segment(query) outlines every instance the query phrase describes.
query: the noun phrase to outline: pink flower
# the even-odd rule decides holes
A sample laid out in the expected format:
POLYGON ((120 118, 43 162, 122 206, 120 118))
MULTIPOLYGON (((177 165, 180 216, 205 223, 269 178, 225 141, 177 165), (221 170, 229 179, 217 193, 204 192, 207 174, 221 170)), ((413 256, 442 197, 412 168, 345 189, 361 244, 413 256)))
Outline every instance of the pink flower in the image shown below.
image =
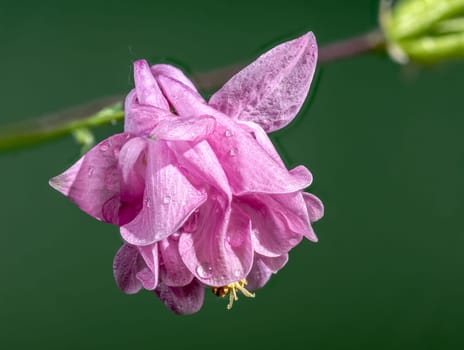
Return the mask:
POLYGON ((232 78, 206 103, 188 78, 177 68, 161 64, 150 67, 144 59, 134 62, 135 89, 126 97, 124 133, 111 136, 93 148, 68 170, 49 181, 51 186, 67 196, 85 212, 100 220, 118 225, 124 242, 114 259, 114 274, 118 286, 129 295, 143 289, 152 290, 175 313, 186 314, 198 311, 203 304, 204 286, 210 286, 217 296, 230 295, 229 309, 240 291, 247 296, 255 296, 250 291, 264 286, 271 276, 283 267, 288 259, 288 252, 305 237, 312 241, 318 241, 310 224, 323 216, 323 204, 313 195, 302 191, 313 181, 310 173, 303 165, 288 171, 266 133, 280 129, 292 121, 306 98, 314 72, 317 58, 316 40, 311 32, 299 38, 280 45, 267 52, 232 78))

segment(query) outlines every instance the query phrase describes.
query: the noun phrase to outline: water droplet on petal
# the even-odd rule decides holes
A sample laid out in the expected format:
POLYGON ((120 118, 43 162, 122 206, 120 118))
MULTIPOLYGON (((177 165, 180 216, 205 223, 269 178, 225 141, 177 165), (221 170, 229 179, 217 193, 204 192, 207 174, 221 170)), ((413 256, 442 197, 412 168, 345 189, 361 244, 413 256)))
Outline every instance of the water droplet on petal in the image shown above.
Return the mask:
POLYGON ((166 195, 163 199, 163 204, 169 204, 171 201, 171 197, 167 196, 166 195))
POLYGON ((150 198, 146 198, 145 200, 144 198, 144 203, 147 208, 150 208, 151 206, 151 200, 150 198))
POLYGON ((241 271, 238 269, 237 268, 234 272, 234 276, 237 278, 239 278, 241 274, 241 271))
POLYGON ((88 173, 88 177, 91 177, 92 176, 94 172, 94 168, 93 167, 89 167, 88 170, 87 175, 88 173))
POLYGON ((244 236, 241 234, 237 234, 237 233, 232 236, 227 236, 227 241, 230 245, 231 247, 235 248, 240 246, 243 244, 244 236))
POLYGON ((224 134, 225 134, 226 137, 229 137, 233 136, 233 132, 228 129, 227 129, 224 134))
POLYGON ((236 148, 232 148, 231 150, 230 148, 229 154, 232 158, 233 157, 237 155, 237 150, 236 148))
POLYGON ((196 271, 197 273, 200 278, 209 278, 212 274, 212 270, 211 266, 207 263, 202 264, 204 265, 198 265, 198 268, 197 266, 196 271))
POLYGON ((180 234, 176 232, 170 235, 170 236, 172 239, 177 241, 178 239, 179 241, 180 234))
POLYGON ((102 152, 106 152, 109 148, 108 144, 105 142, 103 143, 99 146, 100 151, 102 152))

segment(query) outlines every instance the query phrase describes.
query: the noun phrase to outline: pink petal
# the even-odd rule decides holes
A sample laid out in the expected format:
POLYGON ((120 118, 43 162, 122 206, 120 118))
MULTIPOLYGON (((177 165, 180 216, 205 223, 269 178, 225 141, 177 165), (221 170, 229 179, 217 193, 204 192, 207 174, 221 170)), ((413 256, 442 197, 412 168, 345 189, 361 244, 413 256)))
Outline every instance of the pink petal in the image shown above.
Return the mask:
POLYGON ((178 143, 171 149, 176 152, 176 154, 179 164, 187 175, 191 181, 196 181, 195 185, 209 184, 211 186, 216 190, 222 192, 230 202, 232 198, 230 186, 226 175, 214 152, 206 141, 203 141, 192 146, 192 145, 185 143, 178 143))
POLYGON ((253 256, 253 250, 251 242, 251 225, 249 217, 236 207, 231 210, 224 197, 214 194, 216 200, 209 200, 200 208, 198 229, 191 233, 182 233, 179 242, 179 252, 185 264, 198 280, 205 284, 212 286, 223 286, 245 278, 251 268, 253 256))
POLYGON ((313 242, 317 242, 318 240, 311 226, 306 204, 303 196, 303 192, 296 192, 296 193, 277 195, 272 195, 274 205, 283 215, 286 219, 287 224, 290 230, 303 235, 313 242))
POLYGON ((140 136, 148 134, 159 122, 159 120, 171 116, 171 112, 167 109, 162 109, 148 105, 144 105, 140 104, 137 98, 137 93, 134 88, 127 96, 125 100, 125 104, 124 108, 125 112, 124 121, 124 131, 136 135, 140 135, 140 136))
POLYGON ((263 149, 275 162, 279 164, 283 167, 285 166, 281 158, 269 137, 262 127, 255 123, 250 121, 239 121, 238 124, 242 126, 246 130, 247 130, 256 141, 263 149))
POLYGON ((188 269, 183 262, 178 249, 178 236, 176 239, 171 236, 159 242, 159 247, 162 261, 161 276, 162 281, 166 286, 177 287, 181 287, 190 283, 194 277, 192 273, 188 269))
POLYGON ((189 78, 187 78, 183 72, 179 69, 171 65, 163 64, 158 64, 151 67, 152 74, 157 78, 160 76, 164 76, 176 80, 190 88, 192 90, 198 93, 194 85, 189 78))
POLYGON ((129 199, 133 197, 138 199, 143 192, 145 185, 144 175, 146 170, 143 164, 146 156, 144 151, 147 147, 147 140, 140 137, 134 137, 125 144, 121 149, 119 156, 119 165, 121 181, 124 193, 123 195, 129 199))
POLYGON ((288 255, 286 254, 276 257, 271 258, 255 254, 253 266, 247 278, 247 286, 250 290, 254 290, 263 287, 268 281, 273 273, 275 273, 279 270, 285 265, 288 260, 288 255))
POLYGON ((297 167, 289 172, 285 167, 281 161, 276 161, 274 154, 269 154, 269 150, 262 147, 248 130, 244 128, 229 118, 224 118, 217 114, 216 116, 217 123, 215 131, 208 137, 208 141, 212 148, 216 154, 226 173, 234 194, 239 195, 256 192, 265 193, 288 193, 298 191, 310 185, 312 179, 311 175, 307 169, 303 167, 297 167))
POLYGON ((143 208, 135 219, 126 225, 121 227, 121 235, 128 243, 136 245, 147 245, 165 238, 178 230, 192 212, 200 206, 206 199, 206 195, 194 187, 181 172, 176 163, 175 157, 163 141, 149 141, 147 151, 147 169, 143 208))
POLYGON ((323 204, 319 198, 312 194, 304 192, 303 195, 304 200, 306 205, 309 217, 311 222, 313 222, 317 221, 323 217, 324 213, 324 208, 323 204))
POLYGON ((207 105, 205 101, 197 91, 177 80, 167 76, 161 75, 157 76, 157 80, 165 96, 176 111, 179 116, 191 116, 210 115, 214 116, 214 109, 207 105))
POLYGON ((234 76, 217 92, 211 97, 209 104, 227 115, 240 120, 252 121, 260 125, 268 132, 278 130, 291 122, 300 109, 308 93, 315 69, 317 58, 317 49, 315 37, 312 33, 308 33, 296 39, 280 44, 261 56, 255 61, 234 76))
POLYGON ((162 283, 160 283, 155 291, 160 300, 172 311, 177 314, 192 314, 197 312, 202 308, 204 297, 204 287, 195 279, 189 284, 182 287, 169 287, 162 283))
POLYGON ((121 188, 120 201, 120 206, 118 207, 119 225, 124 225, 133 220, 138 214, 142 208, 143 202, 143 196, 145 185, 145 178, 146 166, 144 165, 145 155, 145 149, 147 145, 147 141, 139 137, 135 137, 127 142, 122 148, 119 155, 119 164, 121 188))
POLYGON ((136 294, 142 287, 142 285, 136 277, 137 272, 144 268, 143 260, 140 258, 138 249, 136 247, 125 244, 117 251, 113 263, 113 270, 115 281, 120 289, 127 294, 136 294))
POLYGON ((134 62, 134 78, 138 101, 143 105, 148 105, 162 109, 169 110, 169 106, 160 89, 155 78, 152 73, 148 64, 146 60, 138 60, 134 62))
MULTIPOLYGON (((239 205, 248 214, 252 221, 252 235, 253 249, 258 253, 265 256, 274 257, 279 256, 286 253, 300 242, 302 238, 302 234, 294 231, 289 228, 287 214, 275 200, 270 196, 248 196, 240 198, 239 205)), ((307 225, 309 227, 309 219, 307 225)))
POLYGON ((216 124, 216 120, 212 117, 203 115, 205 116, 186 117, 178 117, 161 120, 159 124, 151 131, 150 136, 152 138, 170 141, 187 141, 198 142, 204 139, 213 132, 216 124))
POLYGON ((158 82, 169 101, 180 115, 191 116, 209 115, 214 117, 217 123, 215 130, 207 139, 216 154, 226 173, 234 194, 239 195, 252 192, 275 193, 286 193, 298 191, 308 186, 311 182, 311 176, 305 167, 298 167, 289 172, 280 162, 276 162, 273 158, 255 139, 250 133, 248 128, 244 128, 233 120, 207 105, 196 92, 176 80, 160 75, 158 82))
POLYGON ((138 247, 139 252, 143 259, 147 267, 138 273, 137 272, 137 277, 142 283, 144 288, 148 290, 153 290, 157 287, 158 283, 159 268, 158 245, 156 244, 151 244, 151 245, 140 247, 138 247))
POLYGON ((99 220, 108 222, 118 224, 119 193, 120 189, 118 163, 118 159, 120 150, 130 137, 128 134, 117 134, 101 142, 93 148, 68 170, 50 180, 50 185, 73 201, 80 209, 99 220), (104 215, 108 212, 115 213, 110 215, 104 215))
POLYGON ((276 273, 285 266, 285 265, 288 261, 288 254, 284 254, 284 255, 277 257, 266 257, 264 256, 260 257, 260 261, 261 259, 268 268, 269 268, 272 273, 276 273))

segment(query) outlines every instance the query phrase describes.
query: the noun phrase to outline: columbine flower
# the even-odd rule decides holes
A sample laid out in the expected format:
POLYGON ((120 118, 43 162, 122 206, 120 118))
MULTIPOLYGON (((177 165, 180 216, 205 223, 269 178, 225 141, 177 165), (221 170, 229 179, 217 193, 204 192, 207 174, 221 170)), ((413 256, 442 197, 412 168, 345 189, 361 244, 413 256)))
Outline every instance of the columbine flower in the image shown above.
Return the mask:
POLYGON ((196 312, 202 307, 205 286, 211 287, 214 294, 221 296, 229 295, 229 309, 239 293, 253 298, 252 290, 262 287, 288 260, 288 252, 305 237, 312 241, 318 241, 310 225, 324 214, 322 204, 316 197, 301 191, 312 183, 311 173, 303 166, 287 170, 266 133, 282 128, 294 118, 306 98, 315 69, 317 50, 314 36, 310 32, 298 39, 279 45, 263 55, 236 75, 206 103, 186 76, 178 69, 168 65, 150 66, 142 59, 134 63, 135 89, 126 97, 124 133, 112 136, 96 146, 67 171, 51 180, 50 184, 77 204, 82 210, 100 220, 118 225, 124 242, 114 259, 114 274, 118 286, 129 295, 143 288, 154 291, 173 312, 184 314, 196 312))

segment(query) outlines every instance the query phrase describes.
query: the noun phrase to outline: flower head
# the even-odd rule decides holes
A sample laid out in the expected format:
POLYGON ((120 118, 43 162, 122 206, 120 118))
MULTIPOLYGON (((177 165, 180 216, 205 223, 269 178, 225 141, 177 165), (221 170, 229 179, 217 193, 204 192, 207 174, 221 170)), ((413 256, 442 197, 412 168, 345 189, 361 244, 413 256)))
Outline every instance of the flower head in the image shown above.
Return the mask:
POLYGON ((169 65, 155 65, 151 67, 143 59, 134 63, 135 88, 126 97, 124 133, 111 136, 93 148, 68 170, 50 180, 50 184, 77 204, 82 210, 100 220, 118 225, 124 243, 114 258, 114 274, 118 286, 129 295, 143 289, 152 290, 174 312, 184 314, 196 312, 202 307, 205 286, 209 286, 217 296, 230 295, 229 308, 240 293, 252 298, 252 290, 262 287, 288 261, 288 252, 305 237, 312 241, 318 241, 310 224, 323 216, 323 206, 317 197, 302 191, 313 181, 310 173, 303 165, 288 171, 266 133, 282 128, 294 118, 306 98, 315 69, 317 50, 314 36, 310 33, 273 48, 229 80, 209 101, 205 102, 189 79, 178 69, 169 65))

